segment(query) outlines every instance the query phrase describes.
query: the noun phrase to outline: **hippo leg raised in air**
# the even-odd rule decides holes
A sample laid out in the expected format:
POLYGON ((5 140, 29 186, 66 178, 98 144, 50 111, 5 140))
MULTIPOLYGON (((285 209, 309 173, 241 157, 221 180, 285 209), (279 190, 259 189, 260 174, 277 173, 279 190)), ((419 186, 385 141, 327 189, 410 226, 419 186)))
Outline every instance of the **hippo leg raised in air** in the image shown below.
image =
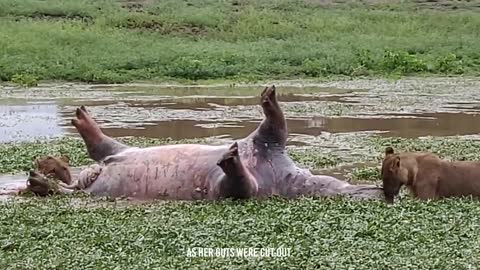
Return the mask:
POLYGON ((92 118, 88 115, 84 106, 82 106, 76 110, 76 115, 77 119, 72 119, 72 123, 78 131, 81 136, 84 140, 86 147, 90 157, 97 162, 102 160, 106 156, 116 154, 128 148, 128 146, 124 145, 113 139, 107 136, 101 131, 99 127, 92 118))
POLYGON ((76 180, 87 184, 84 190, 94 195, 101 196, 180 200, 235 198, 258 198, 276 195, 288 198, 303 196, 332 196, 343 195, 358 198, 376 198, 383 199, 382 189, 372 185, 353 185, 329 176, 312 175, 310 171, 297 167, 287 154, 285 147, 288 134, 286 121, 275 94, 275 86, 263 89, 260 101, 265 117, 257 129, 244 139, 237 140, 234 144, 218 146, 195 144, 187 144, 169 145, 140 148, 129 147, 105 135, 83 106, 76 110, 76 118, 72 122, 85 142, 89 154, 100 166, 94 175, 97 179, 76 180))
POLYGON ((235 142, 216 164, 221 167, 225 174, 219 185, 219 192, 226 197, 242 198, 255 197, 258 191, 258 185, 256 180, 246 167, 243 165, 238 152, 238 144, 235 142))

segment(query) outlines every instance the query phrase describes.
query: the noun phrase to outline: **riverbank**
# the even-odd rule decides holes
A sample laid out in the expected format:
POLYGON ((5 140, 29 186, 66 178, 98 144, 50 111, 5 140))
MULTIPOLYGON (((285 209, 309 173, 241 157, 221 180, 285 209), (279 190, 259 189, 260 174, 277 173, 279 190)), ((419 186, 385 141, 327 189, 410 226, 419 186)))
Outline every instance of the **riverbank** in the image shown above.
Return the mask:
POLYGON ((388 4, 354 5, 344 4, 328 5, 320 1, 236 1, 214 2, 144 1, 128 8, 116 1, 21 1, 4 0, 1 4, 0 23, 4 26, 0 30, 0 79, 33 86, 38 80, 56 80, 104 83, 150 80, 159 81, 188 81, 226 79, 234 81, 248 81, 296 78, 327 78, 331 76, 357 77, 362 76, 378 77, 407 75, 452 74, 475 75, 480 73, 480 56, 475 48, 480 40, 476 30, 480 28, 480 19, 473 10, 445 6, 425 8, 416 3, 406 4, 388 4))

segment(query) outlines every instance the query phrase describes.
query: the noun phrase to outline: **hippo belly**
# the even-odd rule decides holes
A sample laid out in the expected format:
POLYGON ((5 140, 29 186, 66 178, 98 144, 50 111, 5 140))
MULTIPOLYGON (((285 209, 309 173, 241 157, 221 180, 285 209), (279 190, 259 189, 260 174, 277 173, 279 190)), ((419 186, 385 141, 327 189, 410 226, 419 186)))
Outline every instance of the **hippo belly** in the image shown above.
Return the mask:
MULTIPOLYGON (((346 195, 354 197, 379 198, 383 190, 373 185, 352 185, 332 177, 312 175, 310 171, 298 168, 288 156, 285 148, 288 136, 287 123, 277 98, 275 85, 264 89, 261 93, 259 102, 263 111, 264 117, 259 126, 246 137, 236 141, 229 146, 187 145, 176 145, 152 147, 140 149, 130 147, 106 135, 84 107, 77 108, 72 123, 84 141, 90 158, 101 163, 101 167, 94 166, 90 171, 83 171, 84 178, 79 177, 78 181, 83 179, 89 184, 89 180, 94 181, 84 190, 94 195, 117 197, 121 196, 181 200, 232 198, 239 199, 265 197, 276 195, 291 198, 307 195, 316 196, 346 195)), ((39 187, 46 186, 40 181, 39 187)))
POLYGON ((216 186, 225 173, 217 165, 217 161, 228 147, 224 146, 215 146, 188 144, 183 145, 175 145, 151 147, 139 149, 131 148, 120 153, 106 158, 101 172, 98 177, 86 191, 99 196, 149 198, 187 200, 202 199, 214 199, 219 196, 216 186))

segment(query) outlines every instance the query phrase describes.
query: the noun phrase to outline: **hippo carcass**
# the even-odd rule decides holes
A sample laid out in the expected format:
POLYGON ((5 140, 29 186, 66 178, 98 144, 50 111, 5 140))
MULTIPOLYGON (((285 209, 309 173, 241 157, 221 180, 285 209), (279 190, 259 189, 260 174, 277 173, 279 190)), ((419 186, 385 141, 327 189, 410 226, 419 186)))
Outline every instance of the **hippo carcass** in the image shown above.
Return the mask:
POLYGON ((90 157, 99 163, 98 172, 80 174, 78 181, 90 183, 84 190, 93 195, 115 197, 126 197, 143 199, 192 200, 204 199, 209 200, 225 198, 262 198, 276 196, 291 198, 302 196, 330 196, 343 195, 358 198, 384 198, 382 189, 373 185, 353 185, 330 176, 314 175, 308 170, 297 167, 287 154, 285 149, 288 132, 286 121, 275 94, 275 85, 264 89, 261 95, 260 101, 265 117, 256 130, 246 137, 237 141, 231 145, 216 146, 195 144, 184 144, 137 148, 127 146, 105 135, 83 106, 76 110, 76 119, 71 121, 83 139, 90 157), (82 175, 90 176, 88 180, 81 179, 82 175), (97 179, 90 179, 93 174, 97 179))

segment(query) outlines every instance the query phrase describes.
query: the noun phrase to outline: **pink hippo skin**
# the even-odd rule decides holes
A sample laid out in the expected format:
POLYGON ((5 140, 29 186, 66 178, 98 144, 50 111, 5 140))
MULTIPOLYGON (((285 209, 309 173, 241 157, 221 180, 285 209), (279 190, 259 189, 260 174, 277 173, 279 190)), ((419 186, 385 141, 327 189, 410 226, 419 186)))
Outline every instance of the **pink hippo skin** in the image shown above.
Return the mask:
POLYGON ((245 138, 237 141, 233 145, 214 146, 194 144, 186 144, 139 148, 129 147, 105 135, 83 106, 76 110, 76 118, 72 122, 85 142, 90 157, 99 163, 99 172, 82 175, 98 175, 96 179, 84 181, 80 178, 78 182, 90 183, 84 190, 93 195, 115 197, 127 197, 143 199, 192 200, 211 200, 225 198, 261 198, 275 196, 294 198, 301 196, 331 196, 342 195, 357 198, 372 198, 383 199, 383 189, 372 185, 353 185, 329 176, 313 175, 307 170, 298 168, 288 156, 285 149, 288 132, 285 118, 275 96, 275 85, 264 89, 261 95, 260 101, 265 117, 257 129, 245 138))

